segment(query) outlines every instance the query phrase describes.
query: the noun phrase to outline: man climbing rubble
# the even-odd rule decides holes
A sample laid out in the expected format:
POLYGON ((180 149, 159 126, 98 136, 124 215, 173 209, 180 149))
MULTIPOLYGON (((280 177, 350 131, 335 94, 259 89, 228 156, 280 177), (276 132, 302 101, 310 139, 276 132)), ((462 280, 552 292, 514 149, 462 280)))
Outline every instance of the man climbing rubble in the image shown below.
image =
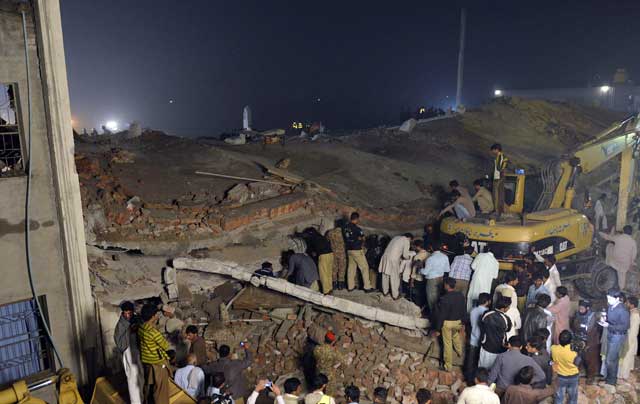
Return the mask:
POLYGON ((367 292, 374 292, 375 290, 369 277, 369 267, 363 250, 364 234, 363 230, 358 225, 361 216, 356 212, 350 214, 350 222, 344 227, 344 238, 348 257, 347 280, 347 287, 350 291, 356 288, 357 276, 358 268, 360 271, 363 283, 363 289, 367 292))
POLYGON ((340 367, 345 363, 345 359, 342 355, 336 348, 337 337, 332 331, 328 331, 325 335, 324 344, 319 345, 314 349, 313 354, 316 364, 316 375, 323 374, 327 376, 329 380, 324 390, 325 394, 332 396, 336 394, 337 391, 336 386, 336 367, 340 367))
POLYGON ((614 234, 608 234, 600 231, 599 235, 604 239, 613 243, 606 246, 606 264, 612 267, 617 271, 619 288, 624 291, 626 284, 626 277, 628 272, 635 263, 637 252, 637 246, 635 241, 632 236, 633 230, 632 226, 625 225, 622 233, 614 234))

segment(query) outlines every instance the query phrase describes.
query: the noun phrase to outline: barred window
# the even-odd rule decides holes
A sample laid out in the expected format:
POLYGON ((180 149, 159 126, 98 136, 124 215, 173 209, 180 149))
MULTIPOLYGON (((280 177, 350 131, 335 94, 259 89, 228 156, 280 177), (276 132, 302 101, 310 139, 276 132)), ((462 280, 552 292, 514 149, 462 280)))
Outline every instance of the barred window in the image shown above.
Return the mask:
MULTIPOLYGON (((31 381, 50 375, 54 370, 54 362, 50 345, 45 333, 41 318, 38 314, 36 300, 30 299, 3 305, 0 305, 0 386, 9 385, 18 380, 25 379, 31 381)), ((41 305, 46 312, 46 301, 44 297, 40 297, 41 305)))
POLYGON ((16 88, 16 84, 8 84, 0 83, 0 177, 16 176, 24 174, 24 164, 21 143, 21 135, 16 88))

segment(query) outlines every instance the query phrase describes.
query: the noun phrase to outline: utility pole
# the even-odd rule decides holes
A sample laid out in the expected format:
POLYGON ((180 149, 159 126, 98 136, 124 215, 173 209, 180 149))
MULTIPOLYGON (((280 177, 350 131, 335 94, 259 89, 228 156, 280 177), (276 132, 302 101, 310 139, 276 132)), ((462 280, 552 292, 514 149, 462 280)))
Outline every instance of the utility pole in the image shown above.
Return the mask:
POLYGON ((466 11, 463 7, 461 11, 460 28, 459 50, 458 59, 457 82, 456 100, 456 104, 455 106, 456 110, 459 110, 462 103, 462 92, 463 76, 464 54, 465 41, 466 19, 466 11))

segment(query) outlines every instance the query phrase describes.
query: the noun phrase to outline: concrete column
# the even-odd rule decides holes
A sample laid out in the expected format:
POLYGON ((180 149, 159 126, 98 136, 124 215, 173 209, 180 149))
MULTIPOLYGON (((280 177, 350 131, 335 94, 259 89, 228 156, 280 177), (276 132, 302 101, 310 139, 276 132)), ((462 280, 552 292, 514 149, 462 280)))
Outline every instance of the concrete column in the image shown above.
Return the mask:
POLYGON ((70 107, 59 4, 59 0, 35 0, 36 26, 46 114, 48 135, 50 146, 54 185, 57 203, 68 291, 69 304, 75 345, 71 350, 76 351, 77 363, 67 364, 75 373, 80 385, 90 382, 89 370, 97 370, 95 311, 90 282, 87 259, 79 182, 74 159, 74 141, 72 132, 70 107))
POLYGON ((622 228, 627 224, 627 216, 629 197, 632 190, 633 182, 632 177, 634 170, 633 147, 628 147, 623 151, 621 156, 620 177, 620 181, 618 201, 618 206, 616 220, 616 229, 622 232, 622 228))

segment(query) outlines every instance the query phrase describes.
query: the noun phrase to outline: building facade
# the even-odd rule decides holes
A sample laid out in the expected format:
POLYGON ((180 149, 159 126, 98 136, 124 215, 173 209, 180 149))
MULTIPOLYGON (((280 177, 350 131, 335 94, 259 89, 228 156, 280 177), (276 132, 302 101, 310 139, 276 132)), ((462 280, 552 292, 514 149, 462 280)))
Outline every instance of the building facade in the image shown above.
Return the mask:
POLYGON ((58 0, 36 0, 30 1, 0 0, 0 255, 2 259, 0 285, 0 389, 18 380, 37 381, 50 375, 62 366, 72 369, 81 385, 90 382, 96 368, 95 313, 88 272, 78 177, 75 171, 73 141, 59 6, 58 0), (47 325, 53 338, 53 345, 47 337, 47 325))

